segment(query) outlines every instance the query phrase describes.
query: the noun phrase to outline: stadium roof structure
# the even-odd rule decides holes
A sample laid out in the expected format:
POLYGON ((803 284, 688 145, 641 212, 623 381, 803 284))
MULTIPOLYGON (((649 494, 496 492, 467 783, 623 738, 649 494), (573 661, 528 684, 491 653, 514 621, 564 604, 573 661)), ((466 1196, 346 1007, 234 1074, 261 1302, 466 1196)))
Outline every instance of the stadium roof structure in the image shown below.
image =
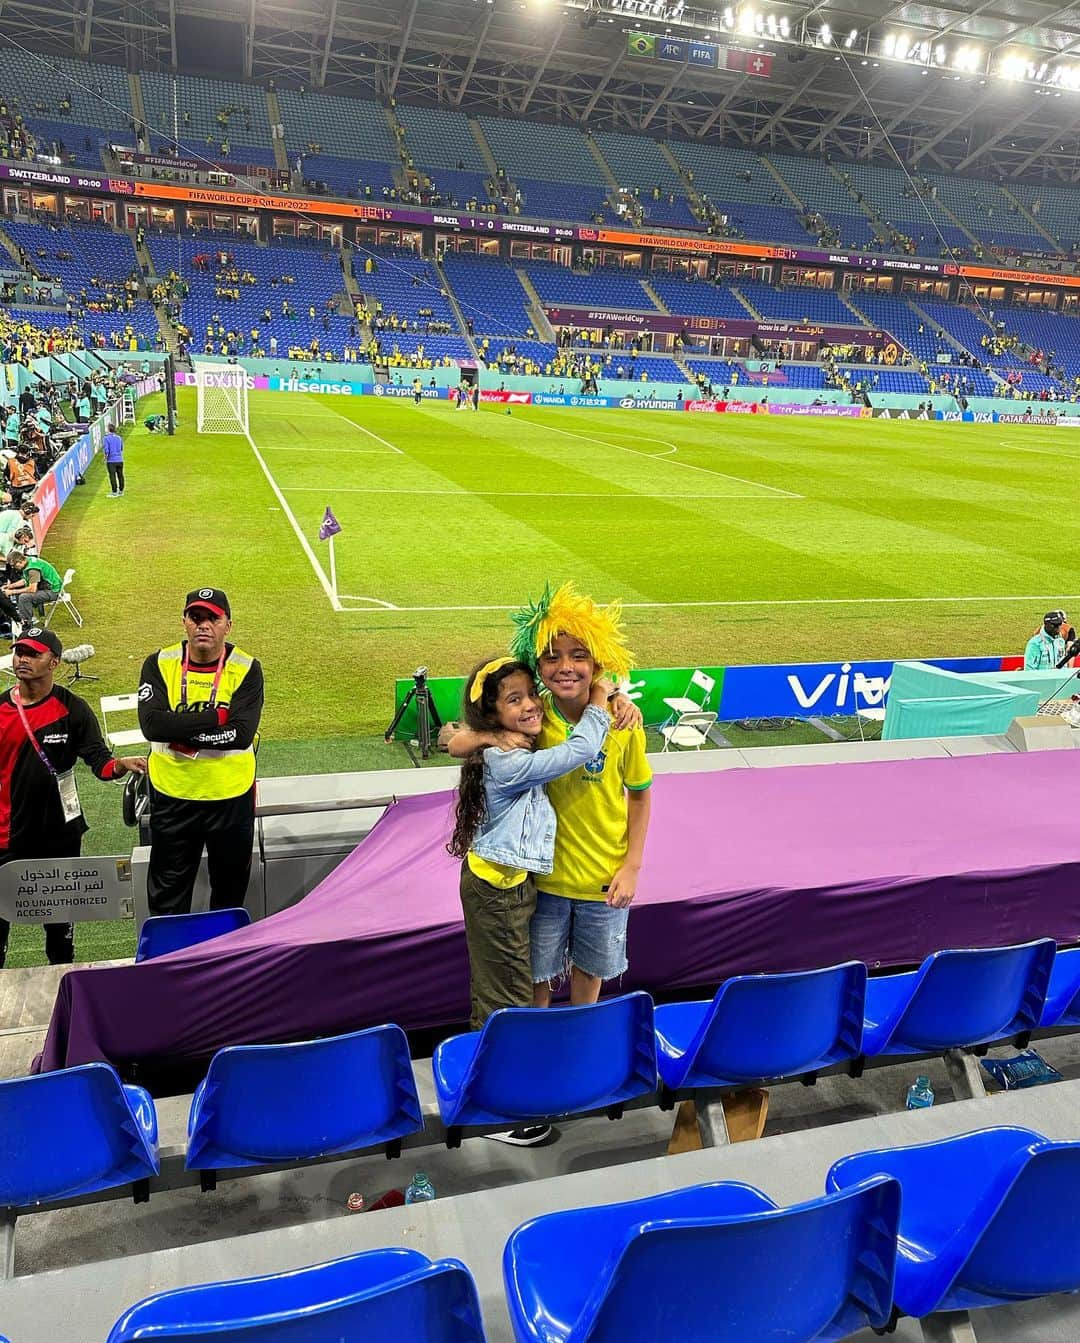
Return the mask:
POLYGON ((753 149, 877 159, 901 158, 910 168, 994 176, 1080 181, 1080 5, 1044 0, 751 0, 437 0, 0 0, 0 42, 149 69, 267 80, 486 112, 683 138, 721 139, 753 149), (634 31, 714 46, 712 63, 644 58, 629 48, 634 31), (767 78, 748 73, 746 58, 724 62, 728 49, 772 58, 767 78))

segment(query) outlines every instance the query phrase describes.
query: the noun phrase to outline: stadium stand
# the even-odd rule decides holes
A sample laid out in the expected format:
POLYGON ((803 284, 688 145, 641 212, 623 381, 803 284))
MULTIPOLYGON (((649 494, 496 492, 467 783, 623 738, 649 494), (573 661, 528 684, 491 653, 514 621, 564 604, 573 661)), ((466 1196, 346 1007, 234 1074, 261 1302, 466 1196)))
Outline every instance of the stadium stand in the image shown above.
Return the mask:
POLYGON ((576 128, 561 124, 544 124, 481 116, 476 120, 499 168, 514 182, 522 178, 597 187, 606 193, 608 186, 583 134, 576 128))
POLYGON ((868 216, 860 210, 850 191, 831 171, 827 164, 812 159, 769 153, 767 160, 808 210, 821 215, 827 227, 822 240, 833 239, 833 244, 848 248, 875 249, 882 245, 868 216))
POLYGON ((918 255, 937 256, 943 247, 965 250, 970 249, 971 241, 967 234, 947 217, 928 190, 918 191, 915 184, 926 180, 922 177, 914 179, 894 168, 862 162, 844 161, 835 165, 843 181, 886 223, 911 240, 911 249, 918 255))
MULTIPOLYGON (((1042 183, 1010 182, 1009 191, 1067 253, 1080 250, 1080 190, 1042 183)), ((1042 238, 1040 250, 1047 250, 1050 244, 1042 238)))
POLYGON ((797 321, 809 321, 850 326, 857 324, 852 313, 833 292, 803 287, 777 288, 756 282, 740 280, 735 287, 763 317, 797 321))
POLYGON ((385 323, 395 316, 399 321, 418 322, 421 326, 430 321, 446 323, 452 331, 457 331, 456 317, 443 290, 444 286, 433 262, 419 257, 410 250, 390 247, 377 247, 353 254, 353 266, 356 282, 365 296, 373 296, 382 306, 382 318, 385 323), (368 273, 365 268, 368 256, 375 261, 375 269, 368 273))
POLYGON ((607 205, 608 189, 581 184, 568 186, 527 177, 517 177, 514 184, 521 195, 520 212, 530 216, 564 221, 607 219, 612 217, 607 205))
MULTIPOLYGON (((151 337, 157 336, 157 323, 151 304, 138 296, 138 264, 130 236, 99 225, 40 223, 5 220, 5 229, 14 242, 25 251, 29 265, 40 275, 59 279, 71 301, 72 317, 87 339, 94 333, 114 342, 128 330, 151 337)), ((48 315, 43 313, 40 318, 48 323, 48 315)))
POLYGON ((36 141, 39 153, 57 152, 63 160, 82 166, 102 167, 102 150, 112 139, 132 143, 130 102, 126 74, 118 67, 53 56, 26 55, 14 49, 0 48, 0 99, 7 103, 14 114, 21 115, 36 141))
POLYGON ((808 243, 810 235, 799 217, 800 212, 761 158, 750 151, 741 148, 702 143, 670 142, 669 147, 698 192, 720 213, 728 216, 727 232, 754 239, 773 238, 778 241, 808 243))
POLYGON ((656 226, 684 229, 696 229, 703 226, 693 213, 685 194, 687 186, 656 142, 646 137, 611 131, 597 131, 594 140, 620 187, 634 192, 642 211, 643 222, 656 226))
POLYGON ((483 177, 489 174, 489 167, 473 134, 468 117, 459 110, 448 107, 431 108, 412 105, 399 105, 395 110, 395 118, 404 131, 404 142, 408 155, 418 169, 438 175, 448 170, 466 171, 483 177))
POLYGON ((399 152, 383 106, 370 100, 347 98, 331 94, 304 94, 292 89, 282 89, 277 93, 291 158, 298 152, 320 153, 349 159, 398 164, 399 152))
POLYGON ((265 91, 258 86, 186 75, 173 76, 153 71, 140 75, 146 121, 158 144, 178 140, 182 152, 201 159, 272 166, 274 161, 265 91))
POLYGON ((649 277, 649 283, 664 305, 671 313, 679 315, 703 315, 746 320, 751 314, 726 284, 692 281, 656 273, 649 277))
POLYGON ((212 337, 213 354, 219 354, 222 341, 245 354, 254 349, 268 350, 270 338, 275 337, 281 357, 298 358, 301 354, 288 351, 342 355, 351 335, 352 319, 327 306, 345 287, 337 252, 277 242, 266 248, 249 242, 198 235, 157 235, 147 237, 147 246, 157 272, 162 278, 175 268, 189 281, 189 291, 182 304, 183 320, 192 332, 192 347, 199 352, 210 339, 209 325, 226 333, 212 337), (238 298, 223 298, 218 289, 237 292, 238 298), (252 277, 248 280, 233 280, 235 273, 252 277), (258 344, 252 341, 251 330, 259 332, 258 344), (228 259, 223 265, 218 258, 223 251, 228 259), (283 310, 286 304, 294 316, 287 316, 283 310), (282 281, 291 275, 293 283, 282 281))
POLYGON ((934 363, 939 353, 957 354, 955 349, 922 317, 903 299, 898 297, 865 293, 849 295, 847 300, 855 310, 863 315, 869 325, 889 331, 915 358, 930 363, 934 363))
POLYGON ((1080 317, 1019 306, 1011 306, 999 314, 1004 321, 1007 332, 1015 335, 1028 347, 1049 356, 1064 372, 1071 381, 1080 375, 1080 317))
POLYGON ((552 305, 562 304, 619 307, 654 313, 657 309, 642 286, 640 273, 609 267, 599 267, 587 274, 578 273, 556 263, 531 261, 522 267, 543 302, 552 305))
POLYGON ((528 298, 511 263, 499 259, 473 256, 465 253, 447 252, 442 261, 442 268, 466 320, 471 320, 477 333, 495 336, 525 336, 532 325, 527 312, 528 298))
POLYGON ((344 158, 334 155, 309 153, 299 151, 292 156, 293 164, 299 163, 305 188, 317 193, 325 190, 326 194, 354 197, 368 195, 380 198, 397 186, 397 176, 391 165, 369 159, 344 158))
POLYGON ((925 177, 936 191, 936 199, 948 209, 968 231, 987 245, 996 245, 997 249, 1010 246, 1022 251, 1047 250, 1048 241, 1031 228, 1002 188, 990 182, 967 179, 928 172, 925 177))

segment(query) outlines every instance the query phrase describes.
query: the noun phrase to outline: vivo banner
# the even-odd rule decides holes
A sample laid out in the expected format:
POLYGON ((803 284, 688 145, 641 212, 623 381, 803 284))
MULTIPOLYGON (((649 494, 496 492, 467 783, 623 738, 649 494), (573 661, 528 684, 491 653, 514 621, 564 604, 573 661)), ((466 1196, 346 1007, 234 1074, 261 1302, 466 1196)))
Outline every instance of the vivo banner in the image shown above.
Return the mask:
POLYGON ((40 547, 52 523, 75 487, 80 476, 84 476, 90 463, 100 447, 106 428, 114 422, 114 408, 106 414, 99 417, 92 423, 88 432, 77 439, 44 476, 33 496, 39 510, 33 521, 36 544, 40 547))
MULTIPOLYGON (((886 702, 894 661, 843 661, 823 663, 728 667, 725 674, 720 712, 722 722, 750 718, 804 718, 854 714, 857 708, 882 707, 886 702)), ((1001 670, 1003 661, 1000 656, 979 658, 920 659, 935 667, 956 672, 980 672, 1001 670)))

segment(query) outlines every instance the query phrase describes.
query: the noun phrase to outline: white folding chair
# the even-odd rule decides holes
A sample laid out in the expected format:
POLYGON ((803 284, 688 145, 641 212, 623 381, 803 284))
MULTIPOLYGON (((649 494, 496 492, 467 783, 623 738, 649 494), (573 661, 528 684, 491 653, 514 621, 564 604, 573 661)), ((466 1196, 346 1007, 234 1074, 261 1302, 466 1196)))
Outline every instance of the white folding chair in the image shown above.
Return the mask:
POLYGON ((709 741, 709 732, 717 721, 717 712, 696 709, 678 715, 672 722, 661 727, 665 752, 672 748, 698 750, 709 741))
POLYGON ((107 744, 115 751, 122 748, 147 744, 140 727, 116 729, 110 725, 109 715, 137 712, 139 702, 137 691, 123 694, 103 696, 99 699, 104 735, 107 744))
POLYGON ((663 702, 671 711, 673 715, 693 713, 708 708, 716 684, 715 679, 699 669, 695 669, 692 674, 685 693, 682 697, 665 698, 663 702), (701 692, 699 696, 694 695, 695 689, 701 692))
POLYGON ((56 600, 49 605, 44 622, 45 628, 49 626, 53 615, 59 607, 63 606, 76 626, 82 627, 83 619, 72 599, 68 589, 76 571, 72 567, 65 571, 62 579, 61 588, 56 600))
MULTIPOLYGON (((885 705, 870 703, 864 675, 857 671, 852 678, 852 693, 857 723, 861 740, 866 740, 864 726, 875 723, 879 725, 877 736, 880 737, 886 714, 885 705), (863 702, 860 706, 860 696, 863 702)), ((877 696, 878 700, 883 696, 884 690, 877 696)))
POLYGON ((13 664, 13 653, 0 655, 0 671, 3 675, 14 679, 13 664))

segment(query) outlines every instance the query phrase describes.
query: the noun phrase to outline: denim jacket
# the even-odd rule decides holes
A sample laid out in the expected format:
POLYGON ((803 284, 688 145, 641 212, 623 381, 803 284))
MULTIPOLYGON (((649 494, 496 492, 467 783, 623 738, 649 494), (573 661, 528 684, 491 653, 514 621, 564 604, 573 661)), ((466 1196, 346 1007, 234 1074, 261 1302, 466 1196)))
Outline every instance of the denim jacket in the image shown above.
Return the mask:
POLYGON ((612 721, 605 710, 590 704, 569 738, 558 746, 536 752, 519 749, 507 752, 488 747, 483 753, 486 814, 470 847, 479 857, 510 867, 543 874, 552 872, 556 825, 555 812, 545 793, 544 784, 586 763, 600 752, 612 721))

